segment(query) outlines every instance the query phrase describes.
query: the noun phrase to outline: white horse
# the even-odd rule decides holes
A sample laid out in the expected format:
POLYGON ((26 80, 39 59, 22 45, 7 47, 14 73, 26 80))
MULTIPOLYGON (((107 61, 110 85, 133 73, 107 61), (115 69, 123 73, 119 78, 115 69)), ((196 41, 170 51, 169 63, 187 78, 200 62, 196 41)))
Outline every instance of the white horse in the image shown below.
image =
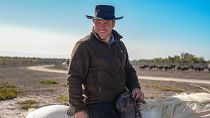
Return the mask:
MULTIPOLYGON (((138 103, 138 108, 142 115, 142 118, 210 118, 210 94, 206 93, 194 93, 190 94, 181 94, 166 98, 162 99, 156 99, 146 100, 147 104, 138 103)), ((68 116, 67 113, 68 106, 64 105, 51 105, 43 107, 42 107, 28 114, 26 118, 73 118, 72 116, 68 116)))

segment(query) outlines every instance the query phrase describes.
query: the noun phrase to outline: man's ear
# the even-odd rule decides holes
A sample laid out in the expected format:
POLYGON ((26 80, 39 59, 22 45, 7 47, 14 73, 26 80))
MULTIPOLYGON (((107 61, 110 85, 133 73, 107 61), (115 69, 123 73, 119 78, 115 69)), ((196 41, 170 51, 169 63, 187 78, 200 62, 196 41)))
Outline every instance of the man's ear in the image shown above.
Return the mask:
POLYGON ((116 27, 115 26, 116 21, 114 20, 112 20, 112 28, 116 27))

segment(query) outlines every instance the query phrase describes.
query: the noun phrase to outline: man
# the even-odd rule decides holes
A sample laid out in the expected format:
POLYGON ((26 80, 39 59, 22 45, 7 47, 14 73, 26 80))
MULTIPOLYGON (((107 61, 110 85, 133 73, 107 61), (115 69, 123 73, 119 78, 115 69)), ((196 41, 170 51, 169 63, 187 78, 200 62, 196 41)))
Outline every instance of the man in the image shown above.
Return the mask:
POLYGON ((92 19, 94 24, 92 32, 84 38, 78 41, 75 46, 72 52, 71 60, 69 65, 68 76, 67 78, 69 87, 69 98, 70 106, 75 112, 75 118, 119 118, 119 115, 117 111, 115 105, 115 101, 118 94, 125 92, 127 87, 132 93, 134 99, 143 99, 144 95, 140 88, 140 87, 136 73, 129 61, 126 47, 121 40, 122 36, 120 35, 113 29, 115 25, 115 21, 124 17, 115 17, 114 12, 114 7, 109 5, 97 5, 95 9, 95 16, 85 16, 89 19, 92 19))

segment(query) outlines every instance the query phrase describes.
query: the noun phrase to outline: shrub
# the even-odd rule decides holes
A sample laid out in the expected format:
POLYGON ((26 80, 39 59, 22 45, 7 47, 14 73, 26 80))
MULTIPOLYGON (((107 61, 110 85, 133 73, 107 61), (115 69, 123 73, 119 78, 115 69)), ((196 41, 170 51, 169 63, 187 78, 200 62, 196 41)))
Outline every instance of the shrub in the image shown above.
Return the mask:
POLYGON ((16 98, 18 93, 18 88, 11 83, 5 82, 0 82, 0 100, 4 100, 16 98))
POLYGON ((38 102, 35 100, 24 100, 26 101, 18 102, 16 103, 22 106, 21 107, 21 108, 26 110, 30 108, 37 108, 38 106, 38 102))
POLYGON ((52 80, 44 80, 39 83, 46 84, 58 84, 56 81, 52 80))

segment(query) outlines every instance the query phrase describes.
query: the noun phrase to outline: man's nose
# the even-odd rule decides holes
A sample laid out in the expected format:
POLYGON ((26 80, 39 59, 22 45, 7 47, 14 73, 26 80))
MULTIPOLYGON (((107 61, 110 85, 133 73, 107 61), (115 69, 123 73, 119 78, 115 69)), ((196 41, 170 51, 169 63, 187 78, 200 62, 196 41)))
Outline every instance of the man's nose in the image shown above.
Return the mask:
POLYGON ((106 26, 105 25, 101 25, 100 29, 106 29, 106 26))

